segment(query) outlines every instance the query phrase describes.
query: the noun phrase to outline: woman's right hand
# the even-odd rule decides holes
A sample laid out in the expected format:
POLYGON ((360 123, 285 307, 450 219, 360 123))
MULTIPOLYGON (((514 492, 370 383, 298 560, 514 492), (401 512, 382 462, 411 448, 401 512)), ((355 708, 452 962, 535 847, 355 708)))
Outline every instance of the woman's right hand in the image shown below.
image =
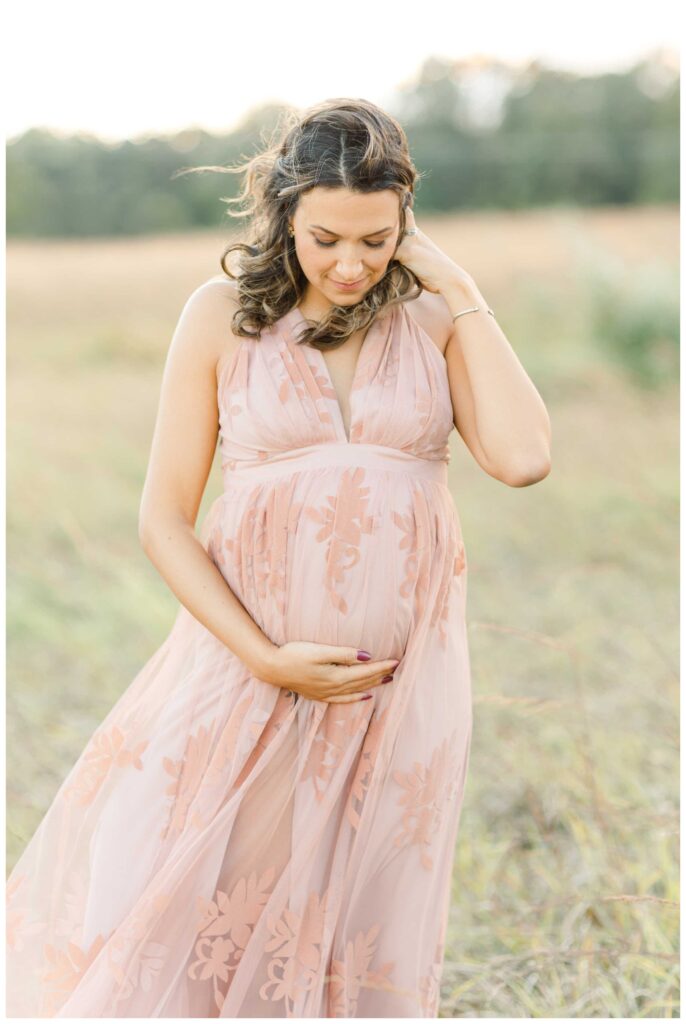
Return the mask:
POLYGON ((305 641, 291 641, 277 647, 267 681, 286 689, 296 692, 308 699, 333 703, 347 703, 366 699, 371 688, 380 684, 385 677, 392 674, 399 663, 399 659, 369 660, 359 660, 357 648, 322 644, 305 641))

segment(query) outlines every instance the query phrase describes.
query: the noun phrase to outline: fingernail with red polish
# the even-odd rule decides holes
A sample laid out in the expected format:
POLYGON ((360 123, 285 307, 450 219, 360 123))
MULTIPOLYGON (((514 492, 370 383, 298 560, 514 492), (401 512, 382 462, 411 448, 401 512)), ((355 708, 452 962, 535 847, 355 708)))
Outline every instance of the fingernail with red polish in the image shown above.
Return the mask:
POLYGON ((371 699, 372 695, 370 694, 369 694, 362 697, 361 700, 364 700, 371 699))
POLYGON ((367 652, 362 650, 358 650, 357 655, 357 660, 364 661, 371 660, 372 655, 367 652))
POLYGON ((393 680, 393 675, 388 675, 383 678, 382 677, 381 683, 384 684, 389 682, 393 680))

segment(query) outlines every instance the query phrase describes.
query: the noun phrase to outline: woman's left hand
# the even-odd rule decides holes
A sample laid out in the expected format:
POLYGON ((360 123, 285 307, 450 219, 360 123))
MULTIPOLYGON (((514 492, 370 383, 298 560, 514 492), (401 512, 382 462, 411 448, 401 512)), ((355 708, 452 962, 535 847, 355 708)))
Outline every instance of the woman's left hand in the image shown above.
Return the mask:
MULTIPOLYGON (((469 274, 452 260, 421 230, 417 229, 417 235, 406 235, 402 237, 393 257, 413 272, 427 291, 439 293, 448 285, 457 282, 468 283, 471 279, 469 274)), ((412 209, 408 206, 405 211, 407 231, 417 227, 412 209)))

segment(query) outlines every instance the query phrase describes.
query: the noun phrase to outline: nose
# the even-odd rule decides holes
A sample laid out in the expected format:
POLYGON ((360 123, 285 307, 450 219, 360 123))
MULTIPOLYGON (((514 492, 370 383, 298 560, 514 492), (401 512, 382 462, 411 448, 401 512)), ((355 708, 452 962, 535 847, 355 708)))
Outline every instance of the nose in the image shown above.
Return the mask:
POLYGON ((364 276, 364 271, 362 262, 358 260, 354 262, 337 263, 336 275, 342 283, 352 283, 364 276))

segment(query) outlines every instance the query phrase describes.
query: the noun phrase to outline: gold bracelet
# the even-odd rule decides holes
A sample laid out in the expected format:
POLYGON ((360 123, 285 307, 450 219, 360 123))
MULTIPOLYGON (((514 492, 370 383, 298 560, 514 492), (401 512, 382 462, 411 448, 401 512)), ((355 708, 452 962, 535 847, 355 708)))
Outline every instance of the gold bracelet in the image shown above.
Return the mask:
MULTIPOLYGON (((459 317, 468 313, 478 311, 482 308, 477 306, 459 312, 452 317, 453 322, 459 317)), ((492 310, 486 307, 486 312, 495 318, 495 315, 492 310)))

